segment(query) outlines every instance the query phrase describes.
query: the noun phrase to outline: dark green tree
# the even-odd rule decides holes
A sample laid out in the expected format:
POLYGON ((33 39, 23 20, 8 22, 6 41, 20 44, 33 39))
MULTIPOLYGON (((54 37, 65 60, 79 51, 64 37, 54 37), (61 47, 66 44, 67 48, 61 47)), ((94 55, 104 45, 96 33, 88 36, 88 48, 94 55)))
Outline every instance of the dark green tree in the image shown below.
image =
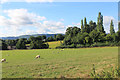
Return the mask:
POLYGON ((110 33, 111 35, 115 34, 114 26, 113 21, 114 20, 111 20, 110 27, 110 33))
POLYGON ((94 30, 95 28, 96 30, 96 22, 93 22, 92 19, 89 23, 89 26, 90 32, 94 30))
POLYGON ((66 31, 65 36, 66 36, 70 35, 68 36, 73 37, 77 35, 81 30, 81 29, 75 26, 76 27, 68 27, 66 31))
POLYGON ((36 40, 43 40, 43 37, 42 36, 38 36, 34 38, 36 38, 36 40))
POLYGON ((106 34, 102 32, 96 32, 98 33, 98 37, 97 41, 100 42, 105 42, 106 41, 105 36, 106 38, 106 34))
POLYGON ((88 28, 87 24, 87 21, 85 16, 84 21, 84 31, 87 32, 87 26, 88 28))
POLYGON ((99 33, 95 30, 91 31, 93 32, 90 32, 89 36, 90 36, 93 41, 93 42, 97 42, 98 40, 99 33))
POLYGON ((116 36, 117 37, 116 41, 119 42, 120 40, 120 31, 117 31, 116 36))
POLYGON ((36 45, 35 41, 31 41, 30 45, 30 49, 37 49, 37 45, 36 45))
POLYGON ((71 34, 72 30, 73 27, 68 27, 66 30, 65 36, 66 34, 66 36, 70 34, 71 34))
POLYGON ((36 39, 34 36, 30 36, 29 41, 32 41, 36 39))
POLYGON ((75 26, 72 28, 71 36, 72 34, 72 37, 77 35, 81 30, 81 29, 75 26))
POLYGON ((81 20, 81 33, 84 33, 84 29, 83 20, 81 20))
POLYGON ((54 41, 54 38, 51 36, 47 38, 47 41, 54 41))
POLYGON ((56 33, 54 36, 54 40, 56 40, 56 33))
POLYGON ((118 31, 120 31, 120 22, 118 22, 118 31))
POLYGON ((59 33, 56 37, 57 42, 59 40, 63 40, 64 39, 64 35, 60 34, 59 33))
POLYGON ((88 23, 87 25, 87 20, 85 16, 84 21, 84 31, 88 33, 90 32, 90 29, 88 23))
POLYGON ((0 50, 7 50, 7 45, 4 40, 0 40, 0 50))
POLYGON ((112 38, 111 34, 107 34, 106 37, 106 41, 110 42, 113 41, 113 36, 112 38))
POLYGON ((26 45, 24 40, 23 39, 19 39, 19 40, 16 45, 16 48, 19 49, 26 49, 26 45))
POLYGON ((103 25, 103 15, 102 17, 101 12, 99 12, 97 20, 97 32, 101 32, 105 33, 103 25))
POLYGON ((71 35, 69 34, 70 35, 66 35, 63 41, 63 44, 66 45, 71 45, 72 44, 71 41, 71 35))
POLYGON ((16 45, 16 40, 5 40, 5 43, 9 46, 11 47, 16 45))
POLYGON ((42 40, 46 39, 46 35, 42 35, 42 40))

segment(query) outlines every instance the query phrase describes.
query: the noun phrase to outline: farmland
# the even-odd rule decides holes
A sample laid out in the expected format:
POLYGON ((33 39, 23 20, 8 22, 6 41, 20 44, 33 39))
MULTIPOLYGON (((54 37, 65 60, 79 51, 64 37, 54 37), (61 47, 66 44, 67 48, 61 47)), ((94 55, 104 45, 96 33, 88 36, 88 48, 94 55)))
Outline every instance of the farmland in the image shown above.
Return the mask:
POLYGON ((51 42, 48 42, 49 46, 49 48, 53 48, 51 49, 58 47, 56 46, 60 46, 63 41, 55 41, 51 42))
POLYGON ((106 47, 102 48, 97 47, 99 48, 87 48, 69 49, 65 49, 62 51, 59 49, 44 49, 26 50, 8 50, 2 51, 2 57, 7 59, 8 60, 4 63, 2 63, 2 77, 5 78, 53 78, 57 77, 58 78, 62 76, 64 76, 68 78, 78 78, 91 77, 90 74, 92 70, 93 66, 91 65, 95 64, 96 70, 97 73, 101 72, 103 69, 108 70, 110 70, 110 65, 117 66, 118 58, 118 47, 106 47), (35 59, 35 56, 39 54, 42 57, 39 59, 35 59))

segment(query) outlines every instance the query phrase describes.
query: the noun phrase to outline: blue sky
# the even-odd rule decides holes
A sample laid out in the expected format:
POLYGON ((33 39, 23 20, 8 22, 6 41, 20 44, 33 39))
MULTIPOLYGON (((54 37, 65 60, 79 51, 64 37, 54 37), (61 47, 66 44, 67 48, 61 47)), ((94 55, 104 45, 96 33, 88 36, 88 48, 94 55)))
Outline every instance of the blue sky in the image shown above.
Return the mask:
POLYGON ((87 18, 87 19, 88 24, 90 20, 97 21, 98 12, 101 12, 104 18, 104 25, 106 32, 109 32, 109 28, 110 20, 113 19, 114 23, 115 30, 117 31, 118 10, 118 3, 116 2, 50 2, 52 3, 47 2, 43 3, 39 2, 34 3, 22 2, 10 2, 6 3, 3 3, 2 6, 2 15, 0 16, 0 20, 3 21, 0 26, 1 30, 1 36, 16 36, 30 34, 37 34, 42 33, 46 34, 59 33, 65 33, 66 28, 69 26, 76 26, 80 27, 80 23, 81 19, 87 18))

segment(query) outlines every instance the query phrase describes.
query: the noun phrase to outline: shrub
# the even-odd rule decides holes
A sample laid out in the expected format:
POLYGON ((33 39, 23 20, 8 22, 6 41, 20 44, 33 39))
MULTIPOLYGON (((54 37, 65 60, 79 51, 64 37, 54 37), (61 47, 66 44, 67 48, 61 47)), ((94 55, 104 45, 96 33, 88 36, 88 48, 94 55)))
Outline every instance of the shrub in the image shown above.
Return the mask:
POLYGON ((78 44, 77 43, 76 48, 82 48, 86 46, 82 44, 78 44))
POLYGON ((110 46, 110 44, 106 43, 95 43, 90 46, 92 47, 101 47, 106 46, 110 46))

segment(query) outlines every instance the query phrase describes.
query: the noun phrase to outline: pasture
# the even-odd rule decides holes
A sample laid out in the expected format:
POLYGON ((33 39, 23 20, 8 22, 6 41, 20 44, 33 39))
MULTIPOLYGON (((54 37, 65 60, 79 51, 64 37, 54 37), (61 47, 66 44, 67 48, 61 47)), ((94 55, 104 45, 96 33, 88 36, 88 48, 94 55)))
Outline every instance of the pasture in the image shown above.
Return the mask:
POLYGON ((46 42, 49 44, 49 48, 52 48, 53 49, 57 47, 58 46, 60 46, 63 41, 55 41, 51 42, 46 42))
POLYGON ((23 50, 10 50, 2 51, 2 58, 6 58, 7 62, 4 63, 0 63, 1 64, 2 64, 2 77, 5 78, 55 78, 55 77, 59 78, 62 76, 64 76, 68 78, 84 78, 91 77, 90 74, 92 70, 93 66, 94 63, 95 65, 97 74, 98 73, 103 69, 106 70, 110 70, 110 65, 115 66, 117 66, 118 62, 118 47, 106 47, 102 48, 89 48, 71 49, 65 49, 62 51, 59 49, 49 49, 23 50), (40 55, 40 59, 35 59, 36 54, 37 55, 40 55))

